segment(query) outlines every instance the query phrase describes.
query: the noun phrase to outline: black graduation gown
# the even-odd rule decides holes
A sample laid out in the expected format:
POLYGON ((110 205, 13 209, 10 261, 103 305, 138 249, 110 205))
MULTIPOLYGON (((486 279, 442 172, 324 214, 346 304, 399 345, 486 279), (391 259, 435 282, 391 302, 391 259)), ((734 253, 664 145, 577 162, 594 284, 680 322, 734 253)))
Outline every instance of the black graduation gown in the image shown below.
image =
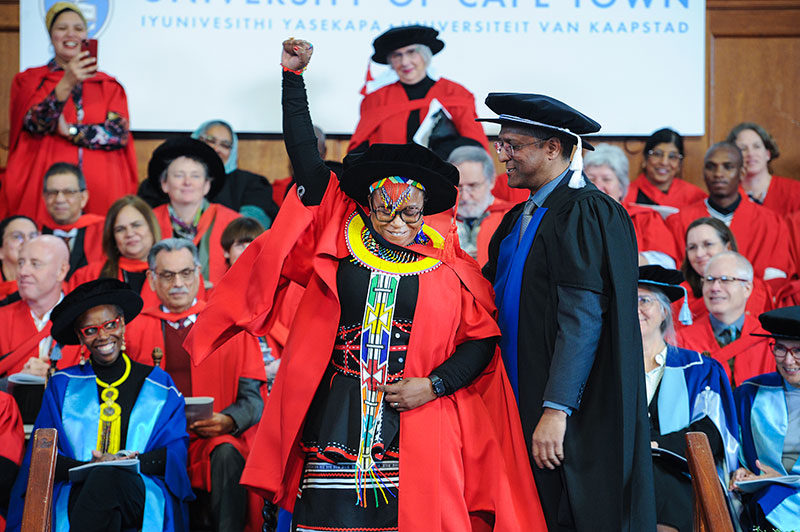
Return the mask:
MULTIPOLYGON (((602 294, 609 300, 594 364, 583 391, 580 406, 568 419, 564 444, 565 458, 561 467, 573 518, 578 531, 602 530, 639 532, 655 530, 655 507, 641 340, 637 312, 637 246, 632 222, 622 206, 588 182, 583 189, 570 189, 567 175, 542 205, 548 208, 539 226, 524 267, 520 296, 518 345, 519 407, 524 433, 530 449, 530 438, 542 412, 542 404, 557 335, 558 286, 579 288, 602 294)), ((552 484, 544 481, 551 472, 537 469, 531 460, 549 529, 558 531, 559 511, 564 512, 564 494, 545 493, 552 484)), ((489 261, 482 271, 494 284, 500 243, 513 230, 524 204, 520 204, 506 214, 490 242, 489 261)))

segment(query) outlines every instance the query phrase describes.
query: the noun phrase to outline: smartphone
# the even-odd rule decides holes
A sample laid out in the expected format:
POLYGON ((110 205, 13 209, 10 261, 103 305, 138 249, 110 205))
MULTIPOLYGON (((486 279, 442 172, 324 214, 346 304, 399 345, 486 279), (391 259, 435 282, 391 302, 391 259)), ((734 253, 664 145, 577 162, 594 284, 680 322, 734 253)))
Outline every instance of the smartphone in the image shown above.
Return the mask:
POLYGON ((81 47, 81 51, 89 51, 89 56, 97 59, 98 42, 97 39, 86 39, 82 41, 81 47))

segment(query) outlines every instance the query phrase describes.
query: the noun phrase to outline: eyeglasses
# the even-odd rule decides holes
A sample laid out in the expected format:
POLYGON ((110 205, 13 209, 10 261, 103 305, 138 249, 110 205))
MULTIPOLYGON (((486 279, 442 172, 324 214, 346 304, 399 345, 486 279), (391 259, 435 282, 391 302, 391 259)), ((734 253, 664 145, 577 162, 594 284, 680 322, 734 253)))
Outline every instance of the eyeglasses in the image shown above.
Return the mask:
POLYGON ((501 140, 494 143, 495 148, 498 155, 504 152, 508 157, 513 159, 516 151, 528 146, 535 145, 541 145, 546 142, 547 139, 524 144, 519 144, 515 145, 505 142, 501 140))
POLYGON ((374 214, 377 220, 383 223, 387 223, 392 222, 398 214, 402 221, 408 224, 412 224, 418 222, 421 218, 423 214, 423 209, 419 207, 407 207, 401 210, 396 211, 392 215, 392 211, 383 207, 375 207, 370 198, 370 203, 371 213, 374 214))
POLYGON ((187 268, 178 272, 168 271, 170 270, 164 270, 160 272, 154 270, 150 270, 158 277, 160 281, 167 283, 171 283, 175 281, 176 276, 180 276, 181 280, 185 282, 190 282, 193 278, 196 272, 196 267, 192 268, 187 268))
POLYGON ((419 54, 419 50, 416 46, 402 52, 398 51, 394 51, 388 55, 388 59, 390 63, 397 63, 401 62, 404 57, 413 58, 419 54))
POLYGON ((772 342, 771 346, 774 357, 779 360, 783 360, 787 355, 791 355, 796 361, 800 362, 800 347, 790 348, 784 345, 777 342, 772 342))
POLYGON ((462 192, 468 192, 472 193, 482 189, 487 185, 487 181, 483 181, 478 183, 470 183, 460 184, 456 187, 462 192))
POLYGON ((646 311, 652 309, 656 303, 656 299, 652 297, 646 296, 638 296, 638 308, 646 311))
POLYGON ((702 282, 711 285, 718 281, 724 286, 730 286, 733 282, 737 281, 742 282, 750 282, 750 280, 742 278, 731 277, 725 276, 715 277, 710 275, 702 278, 702 282))
POLYGON ((99 335, 101 329, 110 333, 115 331, 120 327, 122 316, 118 316, 113 319, 102 323, 98 325, 92 325, 78 329, 80 333, 86 341, 99 335))
POLYGON ((218 139, 212 136, 204 135, 200 135, 198 138, 207 144, 211 145, 215 145, 220 147, 226 150, 232 150, 232 142, 218 139))
POLYGON ((66 199, 71 199, 83 191, 78 189, 72 189, 50 190, 45 189, 43 193, 45 199, 49 200, 57 198, 59 194, 63 194, 66 199))
POLYGON ((6 238, 10 239, 18 244, 22 244, 29 240, 30 240, 39 236, 39 231, 32 232, 28 234, 22 232, 16 231, 7 235, 6 238))
POLYGON ((658 160, 664 159, 665 154, 669 161, 674 163, 682 160, 684 156, 677 152, 670 152, 666 153, 661 150, 649 150, 647 153, 648 157, 658 160))

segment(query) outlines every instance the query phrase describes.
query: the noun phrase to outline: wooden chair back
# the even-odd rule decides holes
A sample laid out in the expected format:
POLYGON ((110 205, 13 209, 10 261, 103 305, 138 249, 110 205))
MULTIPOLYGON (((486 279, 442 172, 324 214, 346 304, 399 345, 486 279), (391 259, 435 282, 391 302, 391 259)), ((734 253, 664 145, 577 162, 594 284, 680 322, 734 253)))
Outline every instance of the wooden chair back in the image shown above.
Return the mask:
POLYGON ((733 532, 734 530, 727 504, 727 500, 721 484, 718 477, 714 460, 706 434, 701 432, 689 432, 685 435, 687 446, 687 458, 692 479, 694 506, 695 532, 733 532))
POLYGON ((21 532, 51 532, 51 523, 53 490, 57 453, 57 430, 52 428, 40 428, 35 431, 33 439, 29 476, 21 526, 21 532))

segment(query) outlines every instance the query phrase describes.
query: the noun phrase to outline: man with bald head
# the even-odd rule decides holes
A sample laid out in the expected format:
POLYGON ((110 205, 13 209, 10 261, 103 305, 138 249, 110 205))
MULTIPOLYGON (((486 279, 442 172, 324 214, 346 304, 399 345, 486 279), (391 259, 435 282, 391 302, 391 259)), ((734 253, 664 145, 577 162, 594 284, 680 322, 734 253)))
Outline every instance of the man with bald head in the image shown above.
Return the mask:
POLYGON ((63 297, 62 284, 69 269, 69 251, 63 239, 50 235, 41 235, 26 242, 19 251, 17 269, 17 284, 21 300, 0 309, 0 378, 4 379, 13 374, 21 372, 44 377, 50 364, 50 359, 60 359, 57 367, 66 367, 78 363, 79 355, 77 346, 65 346, 60 350, 50 336, 50 312, 63 297))
POLYGON ((703 173, 709 196, 705 199, 682 209, 680 213, 670 216, 667 220, 683 253, 686 228, 696 219, 709 216, 720 220, 730 227, 736 239, 739 251, 751 263, 757 277, 767 280, 788 278, 796 271, 786 222, 775 213, 751 200, 743 191, 740 184, 744 171, 742 154, 736 144, 720 142, 711 146, 705 155, 703 173))
POLYGON ((734 251, 726 251, 713 256, 706 266, 703 278, 703 298, 709 314, 700 319, 680 332, 679 346, 703 353, 716 359, 723 365, 734 387, 752 377, 776 370, 768 339, 751 335, 752 333, 765 334, 756 318, 745 312, 747 301, 753 290, 753 268, 745 257, 734 251))

